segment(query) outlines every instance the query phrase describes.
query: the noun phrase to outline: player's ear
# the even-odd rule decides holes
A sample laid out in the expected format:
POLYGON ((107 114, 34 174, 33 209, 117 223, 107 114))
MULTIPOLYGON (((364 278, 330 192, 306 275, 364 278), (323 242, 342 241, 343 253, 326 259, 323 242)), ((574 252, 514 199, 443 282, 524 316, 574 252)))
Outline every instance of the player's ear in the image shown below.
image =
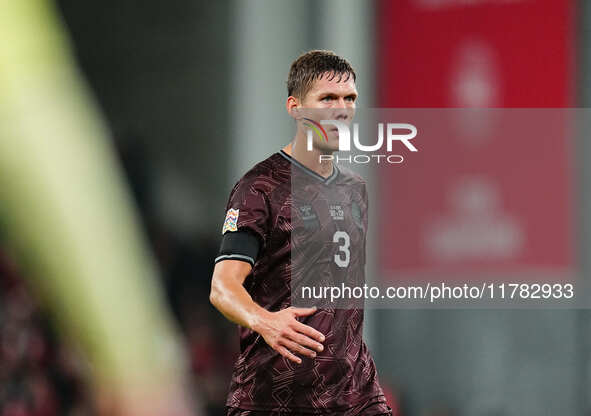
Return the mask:
POLYGON ((296 120, 299 120, 302 116, 300 112, 299 105, 299 100, 293 96, 289 96, 287 99, 286 104, 286 109, 289 115, 296 120))

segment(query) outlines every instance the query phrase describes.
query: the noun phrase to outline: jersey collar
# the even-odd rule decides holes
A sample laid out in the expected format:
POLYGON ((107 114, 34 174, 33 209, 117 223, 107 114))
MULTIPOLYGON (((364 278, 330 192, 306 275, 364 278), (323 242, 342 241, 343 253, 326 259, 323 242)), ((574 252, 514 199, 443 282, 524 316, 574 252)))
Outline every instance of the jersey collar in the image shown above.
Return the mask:
POLYGON ((322 182, 326 184, 329 184, 335 180, 339 172, 337 167, 333 162, 333 170, 330 176, 326 177, 326 178, 307 167, 285 152, 285 151, 281 150, 278 152, 286 159, 291 163, 296 166, 303 170, 304 172, 322 182))

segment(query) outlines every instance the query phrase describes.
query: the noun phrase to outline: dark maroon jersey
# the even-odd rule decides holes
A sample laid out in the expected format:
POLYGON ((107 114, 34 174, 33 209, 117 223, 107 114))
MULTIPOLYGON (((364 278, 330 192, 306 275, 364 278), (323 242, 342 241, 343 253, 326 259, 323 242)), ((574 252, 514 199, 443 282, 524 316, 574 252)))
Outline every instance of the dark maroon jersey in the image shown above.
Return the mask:
POLYGON ((362 338, 363 308, 328 304, 325 299, 303 300, 300 291, 303 286, 358 285, 364 283, 365 241, 367 226, 367 197, 365 184, 362 178, 348 170, 335 167, 331 176, 325 179, 281 151, 256 165, 240 179, 231 192, 223 232, 246 232, 257 237, 261 247, 255 259, 245 254, 224 252, 216 261, 232 258, 253 262, 253 268, 243 284, 255 302, 270 311, 277 311, 291 306, 322 305, 313 315, 297 319, 325 334, 324 350, 314 358, 302 357, 301 365, 291 362, 272 349, 258 333, 240 326, 240 355, 234 366, 227 406, 247 410, 269 411, 281 413, 344 414, 363 408, 366 415, 381 414, 390 412, 378 381, 375 365, 362 338))

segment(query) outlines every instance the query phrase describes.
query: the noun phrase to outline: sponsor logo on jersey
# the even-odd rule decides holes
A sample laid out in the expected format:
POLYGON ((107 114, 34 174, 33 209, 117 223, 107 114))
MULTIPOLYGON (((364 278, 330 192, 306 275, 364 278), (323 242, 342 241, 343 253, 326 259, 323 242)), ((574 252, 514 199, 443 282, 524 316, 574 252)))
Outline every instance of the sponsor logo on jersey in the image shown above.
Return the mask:
POLYGON ((307 205, 301 205, 299 208, 301 219, 303 224, 306 229, 312 229, 319 228, 319 222, 316 213, 311 205, 305 204, 307 205))

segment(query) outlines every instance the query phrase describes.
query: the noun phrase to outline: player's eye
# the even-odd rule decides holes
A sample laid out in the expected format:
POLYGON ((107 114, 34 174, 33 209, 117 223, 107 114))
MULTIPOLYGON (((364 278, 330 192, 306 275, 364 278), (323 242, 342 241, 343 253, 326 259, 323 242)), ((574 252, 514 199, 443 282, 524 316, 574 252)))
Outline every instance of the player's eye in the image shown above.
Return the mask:
POLYGON ((350 102, 354 102, 356 97, 352 96, 348 96, 344 98, 346 99, 346 100, 350 102))
POLYGON ((331 102, 333 98, 330 96, 325 96, 327 97, 323 97, 322 100, 324 102, 331 102))

